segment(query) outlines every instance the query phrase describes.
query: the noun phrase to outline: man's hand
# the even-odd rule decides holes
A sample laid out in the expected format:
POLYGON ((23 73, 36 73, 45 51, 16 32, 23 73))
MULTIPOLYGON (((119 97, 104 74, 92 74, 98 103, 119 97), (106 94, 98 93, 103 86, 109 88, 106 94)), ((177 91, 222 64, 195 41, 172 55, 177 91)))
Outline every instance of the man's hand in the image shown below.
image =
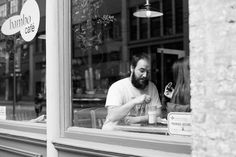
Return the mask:
POLYGON ((146 116, 139 116, 135 117, 131 116, 126 116, 124 119, 125 124, 133 124, 137 123, 146 122, 148 121, 148 115, 144 115, 146 116))
POLYGON ((124 119, 125 124, 131 124, 138 123, 140 121, 139 118, 140 117, 126 116, 124 119))
POLYGON ((134 101, 135 104, 147 104, 151 102, 151 97, 148 95, 144 94, 140 96, 135 98, 134 101))
MULTIPOLYGON (((108 119, 113 122, 114 122, 118 121, 122 119, 126 116, 128 115, 128 114, 131 110, 131 109, 135 107, 135 105, 143 104, 147 104, 151 102, 151 97, 148 95, 144 94, 140 96, 135 98, 123 105, 114 107, 108 107, 108 119)), ((133 121, 136 121, 134 120, 130 120, 133 124, 133 121)))

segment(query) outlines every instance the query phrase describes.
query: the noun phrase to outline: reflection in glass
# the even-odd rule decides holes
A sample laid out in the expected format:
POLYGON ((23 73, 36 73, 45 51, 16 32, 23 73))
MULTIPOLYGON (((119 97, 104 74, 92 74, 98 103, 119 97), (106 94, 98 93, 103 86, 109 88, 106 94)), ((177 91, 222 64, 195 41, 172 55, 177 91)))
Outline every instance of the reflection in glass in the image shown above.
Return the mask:
MULTIPOLYGON (((129 72, 129 66, 130 60, 133 55, 145 52, 150 55, 152 68, 150 77, 157 87, 162 99, 164 84, 172 80, 172 74, 170 70, 172 65, 178 58, 178 54, 161 54, 157 52, 157 48, 163 48, 183 50, 183 36, 176 36, 173 30, 173 21, 172 14, 175 14, 173 9, 171 1, 167 1, 151 0, 153 7, 163 10, 167 17, 148 19, 141 19, 133 16, 133 12, 143 4, 143 1, 132 0, 128 1, 122 0, 71 0, 72 22, 71 34, 72 38, 71 70, 72 92, 72 123, 74 126, 90 128, 101 128, 105 120, 107 112, 105 107, 106 95, 111 84, 120 79, 128 76, 129 72)), ((175 20, 179 22, 178 20, 179 14, 175 20)), ((180 8, 178 4, 176 7, 180 8)))
MULTIPOLYGON (((30 42, 26 42, 22 39, 20 34, 18 33, 8 36, 5 35, 0 32, 0 107, 6 108, 6 118, 3 119, 11 120, 28 121, 46 113, 46 86, 45 82, 46 60, 46 49, 45 40, 38 39, 39 34, 45 34, 45 16, 41 18, 40 25, 38 33, 35 38, 30 42), (40 106, 42 109, 37 116, 36 109, 36 102, 35 100, 38 94, 42 94, 40 106)), ((4 21, 11 16, 20 14, 21 8, 23 7, 25 0, 20 1, 16 0, 10 1, 0 1, 0 22, 2 25, 4 21), (9 11, 7 11, 5 6, 9 6, 9 11)), ((41 8, 46 6, 45 1, 40 2, 40 10, 46 10, 41 8)), ((46 14, 40 13, 42 16, 46 14)))

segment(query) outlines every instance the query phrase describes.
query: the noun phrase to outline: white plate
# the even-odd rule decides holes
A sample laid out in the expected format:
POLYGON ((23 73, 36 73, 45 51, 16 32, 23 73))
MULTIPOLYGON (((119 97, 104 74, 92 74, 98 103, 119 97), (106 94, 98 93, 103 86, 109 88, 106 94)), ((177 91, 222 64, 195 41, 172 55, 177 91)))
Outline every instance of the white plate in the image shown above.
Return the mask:
POLYGON ((157 121, 158 123, 167 124, 167 119, 163 118, 163 119, 159 117, 158 116, 157 121))

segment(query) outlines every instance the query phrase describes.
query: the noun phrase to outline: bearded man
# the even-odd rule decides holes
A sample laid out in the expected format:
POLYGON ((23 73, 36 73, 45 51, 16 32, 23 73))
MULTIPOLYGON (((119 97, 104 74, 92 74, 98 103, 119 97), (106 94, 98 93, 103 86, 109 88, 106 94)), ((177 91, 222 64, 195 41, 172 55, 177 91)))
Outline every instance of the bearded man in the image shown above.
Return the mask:
POLYGON ((161 112, 161 103, 159 97, 158 91, 155 85, 149 80, 150 76, 150 61, 149 57, 145 54, 141 54, 133 57, 131 63, 130 70, 131 72, 129 77, 122 79, 112 84, 108 91, 105 107, 107 108, 107 117, 102 129, 105 130, 114 130, 116 125, 121 123, 130 124, 146 122, 148 121, 147 109, 149 105, 156 106, 157 110, 157 116, 160 116, 161 112))

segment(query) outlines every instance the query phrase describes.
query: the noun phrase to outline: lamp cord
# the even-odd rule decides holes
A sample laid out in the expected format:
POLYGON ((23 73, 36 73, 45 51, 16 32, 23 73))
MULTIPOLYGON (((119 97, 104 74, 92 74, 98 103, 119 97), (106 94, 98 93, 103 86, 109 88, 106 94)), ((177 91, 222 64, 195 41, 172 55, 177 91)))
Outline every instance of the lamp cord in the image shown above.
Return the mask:
POLYGON ((150 5, 149 0, 146 0, 146 4, 144 5, 150 5))

